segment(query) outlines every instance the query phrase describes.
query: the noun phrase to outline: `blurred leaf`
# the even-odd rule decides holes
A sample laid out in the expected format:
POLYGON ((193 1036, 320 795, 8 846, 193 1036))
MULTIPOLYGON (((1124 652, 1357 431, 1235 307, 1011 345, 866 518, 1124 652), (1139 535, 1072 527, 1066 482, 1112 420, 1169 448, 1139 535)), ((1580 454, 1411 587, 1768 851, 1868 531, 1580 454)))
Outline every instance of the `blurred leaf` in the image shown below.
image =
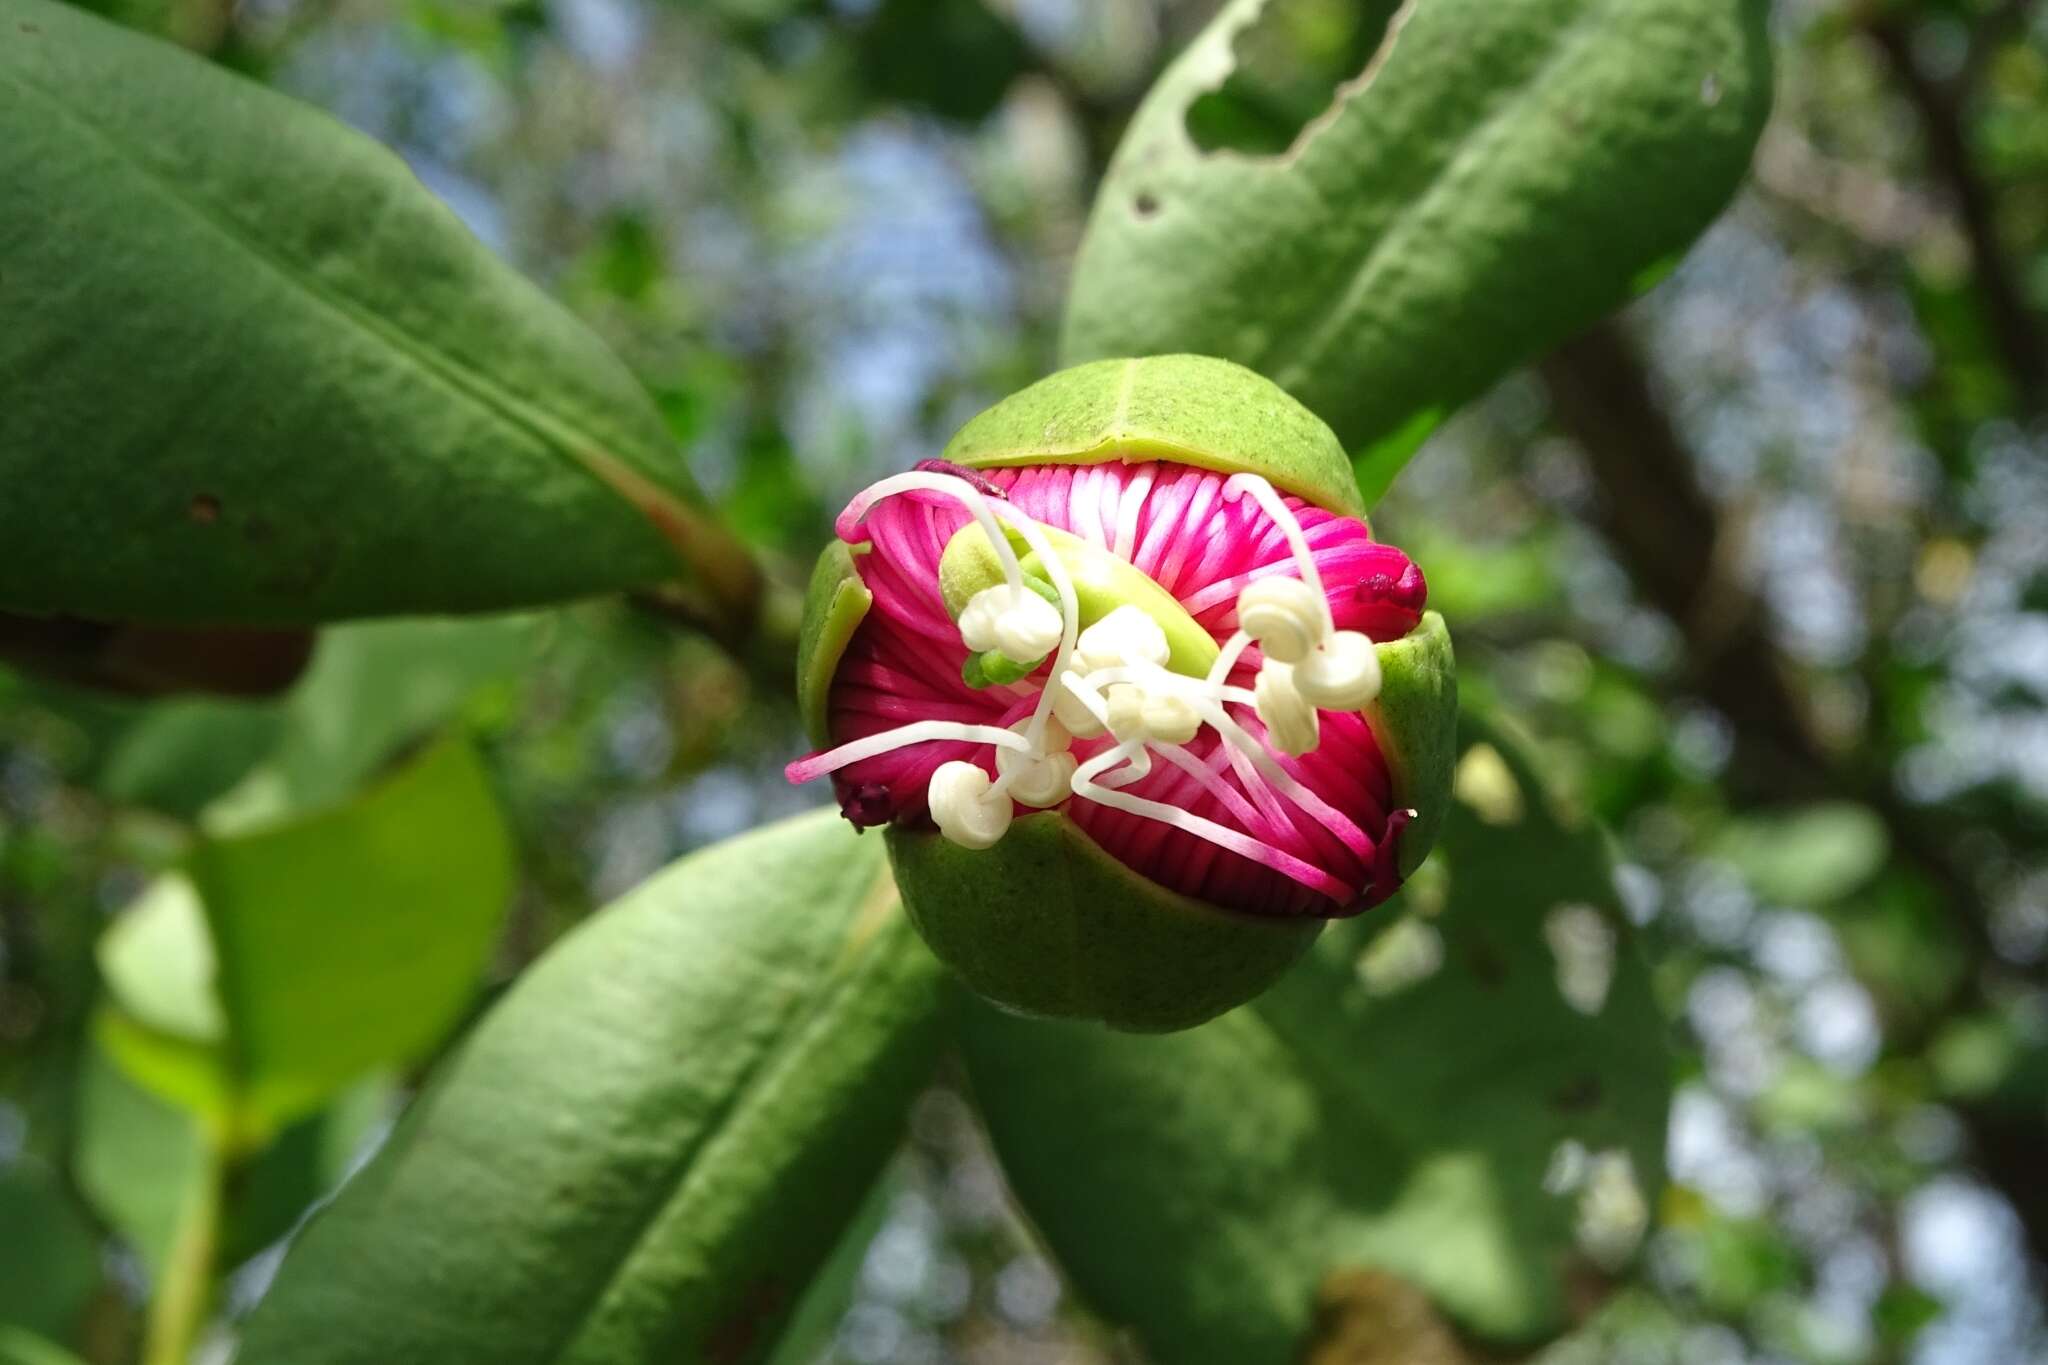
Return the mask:
POLYGON ((827 1357, 842 1320, 853 1304, 870 1248, 885 1222, 892 1202, 903 1186, 901 1180, 887 1175, 876 1181, 829 1256, 807 1286, 777 1341, 768 1365, 815 1365, 827 1357))
POLYGON ((442 726, 488 686, 522 680, 559 635, 562 612, 458 618, 423 618, 339 625, 322 631, 309 669, 286 698, 258 703, 206 699, 140 703, 39 686, 32 699, 57 711, 83 731, 91 753, 80 776, 111 800, 203 823, 217 835, 346 800, 404 748, 442 726))
POLYGON ((0 1326, 0 1365, 85 1365, 80 1359, 69 1352, 34 1335, 16 1328, 0 1326))
POLYGON ((206 813, 206 827, 220 834, 347 799, 407 744, 444 725, 478 690, 493 681, 515 679, 530 667, 546 634, 548 618, 536 614, 480 618, 418 619, 353 624, 325 631, 306 678, 287 698, 278 722, 276 743, 262 764, 206 813))
POLYGON ((199 52, 212 52, 222 41, 232 10, 211 0, 86 0, 78 6, 132 29, 170 40, 199 52))
POLYGON ((1732 820, 1713 843, 1712 853, 1735 866, 1761 898, 1790 905, 1823 906, 1839 900, 1866 884, 1883 866, 1889 854, 1889 842, 1882 818, 1868 808, 1850 803, 1826 803, 1732 820))
POLYGON ((205 806, 231 788, 277 741, 284 713, 279 704, 192 700, 160 703, 145 707, 112 738, 94 783, 112 801, 149 807, 185 819, 195 818, 205 806))
POLYGON ((1526 1341, 1554 1334, 1570 1322, 1577 1267, 1625 1259, 1660 1184, 1671 1069, 1646 970, 1625 939, 1602 833, 1556 820, 1535 777, 1506 743, 1466 715, 1459 795, 1438 846, 1439 872, 1420 874, 1403 894, 1404 916, 1338 925, 1264 998, 1179 1036, 1146 1037, 971 1011, 965 1041, 976 1092, 1015 1191, 1085 1296, 1162 1360, 1253 1365, 1294 1359, 1320 1290, 1338 1273, 1383 1269, 1422 1287, 1463 1327, 1487 1338, 1526 1341))
POLYGON ((1541 532, 1510 543, 1480 544, 1441 533, 1421 524, 1403 528, 1402 543, 1417 563, 1427 565, 1429 603, 1450 621, 1474 624, 1488 617, 1541 608, 1561 599, 1562 589, 1553 565, 1557 562, 1556 535, 1541 532))
POLYGON ((181 873, 169 873, 152 882, 101 936, 97 952, 102 977, 114 988, 128 1012, 143 1026, 192 1041, 214 1044, 225 1038, 225 1022, 214 986, 217 967, 205 910, 190 879, 181 873))
POLYGON ((1872 1309, 1872 1319, 1881 1340, 1891 1347, 1904 1347, 1942 1315, 1945 1306, 1940 1299, 1914 1285, 1896 1282, 1887 1286, 1872 1309))
POLYGON ((300 1236, 244 1335, 243 1365, 390 1361, 482 1363, 758 1360, 876 1176, 939 1044, 943 975, 895 908, 876 838, 859 839, 835 814, 820 812, 752 833, 687 858, 572 933, 522 977, 447 1060, 379 1155, 300 1236))
POLYGON ((351 805, 260 832, 200 841, 179 871, 159 880, 107 931, 100 962, 119 1010, 103 1014, 98 1037, 131 1074, 159 1094, 258 1136, 280 1121, 310 1111, 374 1067, 415 1058, 443 1035, 474 994, 511 891, 512 851, 486 776, 466 743, 442 743, 351 805))
POLYGON ((13 1326, 50 1338, 70 1340, 86 1302, 101 1283, 99 1238, 49 1170, 38 1161, 24 1158, 0 1167, 0 1326, 13 1326))
POLYGON ((0 0, 0 184, 0 242, 9 266, 0 280, 0 483, 0 608, 141 621, 288 624, 380 613, 481 610, 651 584, 691 568, 716 602, 739 614, 755 586, 744 552, 703 513, 658 412, 619 362, 572 317, 495 258, 385 150, 307 107, 170 47, 45 0, 0 0))
POLYGON ((1708 1219, 1696 1233, 1699 1255, 1698 1284, 1701 1297, 1716 1314, 1741 1315, 1768 1297, 1793 1289, 1800 1282, 1800 1257, 1780 1230, 1762 1219, 1734 1219, 1716 1216, 1708 1219))
POLYGON ((86 1054, 80 1081, 72 1166, 79 1188, 106 1223, 132 1246, 153 1280, 161 1276, 191 1191, 205 1178, 209 1160, 203 1135, 193 1115, 151 1094, 129 1079, 111 1057, 95 1047, 86 1054))
POLYGON ((1354 452, 1376 447, 1367 473, 1384 488, 1403 443, 1378 444, 1474 396, 1513 365, 1623 302, 1641 269, 1688 243, 1723 205, 1742 174, 1771 97, 1763 0, 1442 0, 1400 7, 1370 61, 1321 82, 1322 105, 1283 154, 1201 149, 1205 118, 1249 61, 1268 74, 1293 68, 1258 51, 1323 0, 1234 0, 1160 80, 1133 120, 1100 192, 1076 267, 1062 345, 1063 361, 1191 350, 1238 360, 1280 382, 1332 424, 1354 452))
MULTIPOLYGON (((95 1048, 86 1060, 80 1086, 72 1162, 78 1186, 102 1218, 132 1246, 153 1281, 161 1278, 182 1220, 216 1170, 202 1121, 188 1110, 164 1101, 130 1080, 113 1060, 95 1048)), ((231 1267, 285 1235, 313 1202, 333 1189, 391 1103, 392 1085, 380 1076, 351 1087, 330 1108, 289 1125, 266 1147, 233 1163, 225 1173, 219 1264, 231 1267)))
POLYGON ((260 1154, 232 1165, 226 1174, 223 1198, 225 1210, 220 1249, 220 1264, 231 1267, 269 1246, 288 1233, 313 1203, 336 1189, 373 1134, 394 1109, 395 1087, 390 1079, 379 1074, 348 1088, 326 1109, 290 1124, 260 1154))
POLYGON ((1025 69, 1028 53, 1020 34, 981 0, 881 0, 875 12, 858 30, 858 47, 864 78, 876 94, 892 103, 920 107, 959 121, 978 121, 995 111, 1012 81, 1025 69))

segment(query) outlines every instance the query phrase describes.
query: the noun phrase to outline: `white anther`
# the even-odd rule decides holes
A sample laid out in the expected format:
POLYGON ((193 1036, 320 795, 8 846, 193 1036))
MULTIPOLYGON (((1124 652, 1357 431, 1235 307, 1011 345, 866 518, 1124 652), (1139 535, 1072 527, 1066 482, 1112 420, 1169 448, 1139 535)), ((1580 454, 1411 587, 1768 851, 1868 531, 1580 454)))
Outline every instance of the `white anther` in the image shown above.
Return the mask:
POLYGON ((1130 683, 1117 683, 1108 687, 1104 695, 1107 711, 1107 725, 1110 732, 1122 743, 1143 739, 1146 695, 1142 688, 1130 683))
POLYGON ((1266 657, 1288 664, 1299 662, 1322 637, 1325 629, 1325 605, 1311 587, 1297 577, 1269 577, 1253 581, 1241 591, 1236 602, 1240 627, 1256 640, 1266 657))
POLYGON ((996 650, 1018 664, 1040 661, 1061 643, 1063 623, 1060 609, 1026 587, 1004 584, 991 586, 973 594, 963 610, 958 623, 963 643, 972 651, 996 650))
POLYGON ((1165 665, 1171 652, 1164 631, 1150 615, 1138 607, 1126 604, 1116 608, 1081 633, 1076 645, 1075 662, 1084 673, 1098 669, 1140 663, 1165 665))
POLYGON ((1070 686, 1070 680, 1077 680, 1083 676, 1078 670, 1063 670, 1053 689, 1052 718, 1077 739, 1091 739, 1106 733, 1104 725, 1094 712, 1070 686))
POLYGON ((1288 755, 1298 757, 1313 750, 1319 742, 1319 719, 1316 709, 1296 686, 1296 668, 1269 659, 1261 668, 1254 685, 1255 711, 1274 746, 1288 755))
POLYGON ((1001 607, 990 594, 1000 594, 1000 588, 991 588, 975 594, 963 609, 957 623, 963 644, 971 651, 979 653, 996 648, 995 619, 1001 607))
POLYGON ((951 841, 969 849, 987 849, 999 841, 1011 824, 1014 809, 1008 795, 990 793, 991 777, 976 764, 956 759, 941 765, 933 774, 926 793, 930 811, 942 834, 951 841))
MULTIPOLYGON (((1019 803, 1040 808, 1056 805, 1071 795, 1071 781, 1077 762, 1068 750, 1071 740, 1069 733, 1057 719, 1051 719, 1043 726, 1042 751, 1028 754, 1005 749, 995 751, 998 773, 1007 786, 1008 793, 1019 803)), ((1030 722, 1025 720, 1010 728, 1022 734, 1030 722)))
POLYGON ((1184 698, 1169 692, 1153 691, 1145 695, 1140 721, 1147 741, 1183 746, 1192 741, 1201 728, 1202 720, 1195 706, 1184 698))
POLYGON ((1304 698, 1317 707, 1340 711, 1357 711, 1373 701, 1381 691, 1382 675, 1374 644, 1365 634, 1353 631, 1336 631, 1325 637, 1293 671, 1293 683, 1304 698))

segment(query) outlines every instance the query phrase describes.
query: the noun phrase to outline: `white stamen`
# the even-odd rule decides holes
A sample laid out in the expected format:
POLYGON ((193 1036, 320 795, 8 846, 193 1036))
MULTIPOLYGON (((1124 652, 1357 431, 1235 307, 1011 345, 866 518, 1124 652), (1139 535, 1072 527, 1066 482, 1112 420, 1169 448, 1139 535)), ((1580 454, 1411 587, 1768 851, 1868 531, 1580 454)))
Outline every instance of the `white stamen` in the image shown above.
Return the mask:
POLYGON ((1118 667, 1130 660, 1164 664, 1171 652, 1164 631, 1150 615, 1134 605, 1119 606, 1081 632, 1068 668, 1055 670, 1053 711, 1076 738, 1093 738, 1103 734, 1108 712, 1099 715, 1075 694, 1074 681, 1101 670, 1118 667))
MULTIPOLYGON (((1056 719, 1046 725, 1042 752, 1021 753, 1010 749, 998 749, 995 756, 999 777, 992 790, 1005 791, 1021 804, 1041 808, 1056 805, 1071 794, 1071 780, 1077 762, 1069 750, 1070 736, 1056 719)), ((1028 726, 1028 720, 1019 722, 1019 726, 1028 726)))
POLYGON ((1358 711, 1379 695, 1383 676, 1372 640, 1357 631, 1336 631, 1326 636, 1293 670, 1293 681, 1303 697, 1320 708, 1341 711, 1358 711))
POLYGON ((1014 551, 1001 531, 988 499, 970 483, 956 476, 918 471, 912 471, 885 478, 864 490, 857 500, 856 522, 865 518, 868 510, 885 498, 912 491, 927 491, 950 497, 966 506, 990 542, 1011 588, 1022 588, 1022 570, 1014 551))
POLYGON ((977 764, 956 760, 942 764, 933 774, 926 794, 930 811, 942 834, 951 841, 971 849, 987 849, 1000 840, 1011 824, 1014 809, 1008 796, 990 792, 991 778, 977 764))
POLYGON ((1300 578, 1270 577, 1253 581, 1240 592, 1236 604, 1240 627, 1258 642, 1264 655, 1283 664, 1295 664, 1305 657, 1323 635, 1327 603, 1300 578))
POLYGON ((1222 685, 1235 667, 1242 655, 1252 642, 1251 636, 1240 628, 1225 644, 1208 673, 1206 681, 1212 686, 1222 685))
POLYGON ((1262 667, 1255 681, 1254 692, 1255 711, 1274 745, 1284 753, 1296 758, 1312 751, 1319 741, 1319 720, 1316 708, 1303 696, 1293 681, 1294 668, 1286 663, 1270 659, 1262 667))
POLYGON ((1201 728, 1201 719, 1197 710, 1189 701, 1172 693, 1153 692, 1146 694, 1141 715, 1141 724, 1149 742, 1182 745, 1193 740, 1201 728))
MULTIPOLYGON (((1028 545, 1046 569, 1059 600, 1062 626, 1049 677, 1059 680, 1076 646, 1078 626, 1078 596, 1067 568, 1036 521, 1014 505, 1005 502, 1002 506, 1006 517, 1013 521, 1028 545)), ((1042 743, 1053 704, 1055 687, 1042 687, 1025 733, 1034 750, 1042 743)))
POLYGON ((963 643, 975 653, 994 649, 1018 664, 1036 664, 1058 645, 1064 632, 1061 610, 1027 587, 1006 584, 993 585, 974 594, 964 607, 958 623, 963 643))
POLYGON ((1240 591, 1236 603, 1241 632, 1257 641, 1265 658, 1254 689, 1255 707, 1274 746, 1295 758, 1313 750, 1320 739, 1316 709, 1358 711, 1380 693, 1381 673, 1374 643, 1361 632, 1336 630, 1328 599, 1298 518, 1289 510, 1269 483, 1255 475, 1233 475, 1222 492, 1227 501, 1247 494, 1256 500, 1286 538, 1300 578, 1266 577, 1254 580, 1240 591))
POLYGON ((1082 632, 1077 643, 1077 662, 1084 672, 1140 661, 1164 666, 1170 655, 1170 647, 1162 627, 1147 613, 1137 606, 1126 604, 1116 608, 1082 632))
POLYGON ((1338 900, 1348 899, 1352 892, 1331 876, 1248 835, 1182 809, 1119 791, 1096 779, 1099 772, 1123 760, 1144 755, 1142 748, 1133 752, 1129 745, 1120 745, 1096 756, 1077 770, 1072 783, 1076 794, 1111 808, 1152 819, 1204 839, 1261 864, 1270 865, 1277 859, 1289 866, 1287 874, 1338 900))
MULTIPOLYGON (((1204 720, 1216 729, 1234 754, 1243 754, 1270 786, 1307 813, 1317 822, 1329 828, 1355 853, 1365 857, 1370 843, 1355 823, 1283 769, 1265 748, 1257 743, 1219 705, 1205 709, 1204 720)), ((1259 791, 1259 785, 1247 780, 1247 786, 1259 791)))
MULTIPOLYGON (((996 650, 1020 664, 1055 655, 1031 717, 1009 728, 934 720, 913 723, 842 746, 799 765, 811 777, 908 745, 938 740, 988 744, 996 748, 996 779, 975 763, 956 760, 938 766, 927 788, 928 807, 944 838, 982 850, 998 842, 1014 819, 1013 801, 1044 808, 1074 795, 1175 827, 1270 866, 1341 900, 1350 892, 1326 873, 1249 835, 1179 808, 1119 791, 1151 774, 1154 748, 1191 775, 1249 827, 1255 802, 1270 823, 1291 824, 1277 798, 1283 795, 1354 848, 1361 836, 1349 820, 1300 784, 1224 710, 1225 703, 1253 705, 1279 750, 1295 755, 1313 747, 1318 723, 1309 693, 1284 656, 1292 655, 1314 674, 1318 694, 1350 699, 1365 685, 1354 639, 1363 642, 1377 693, 1377 660, 1363 635, 1336 631, 1301 527, 1265 479, 1236 475, 1223 486, 1226 501, 1250 494, 1286 536, 1302 577, 1258 579, 1239 596, 1240 628, 1224 646, 1206 677, 1189 678, 1166 669, 1171 648, 1162 627, 1141 608, 1126 604, 1079 632, 1078 599, 1070 574, 1037 522, 1007 501, 992 504, 968 483, 952 476, 914 473, 886 479, 868 489, 855 519, 882 497, 910 491, 935 491, 964 503, 989 538, 1006 580, 973 595, 958 621, 963 644, 976 651, 996 650), (1010 522, 1043 565, 1058 596, 1057 630, 1052 605, 1023 585, 1021 565, 997 518, 1010 522), (1254 691, 1227 684, 1232 669, 1254 640, 1268 657, 1254 691), (1205 764, 1184 748, 1206 722, 1222 740, 1215 764, 1205 764), (1070 741, 1101 734, 1107 728, 1118 742, 1077 766, 1070 741), (1225 755, 1246 792, 1232 792, 1218 771, 1225 755)), ((1118 547, 1128 559, 1134 524, 1117 526, 1118 547)))
POLYGON ((1244 494, 1250 494, 1280 530, 1287 541, 1302 582, 1313 592, 1315 600, 1320 604, 1324 631, 1334 629, 1323 585, 1300 523, 1268 481, 1258 475, 1239 473, 1226 480, 1222 495, 1225 501, 1235 501, 1244 494))
POLYGON ((858 762, 914 744, 940 740, 993 745, 1027 752, 1030 747, 1026 739, 1003 727, 926 719, 855 740, 807 760, 801 766, 804 782, 858 762))

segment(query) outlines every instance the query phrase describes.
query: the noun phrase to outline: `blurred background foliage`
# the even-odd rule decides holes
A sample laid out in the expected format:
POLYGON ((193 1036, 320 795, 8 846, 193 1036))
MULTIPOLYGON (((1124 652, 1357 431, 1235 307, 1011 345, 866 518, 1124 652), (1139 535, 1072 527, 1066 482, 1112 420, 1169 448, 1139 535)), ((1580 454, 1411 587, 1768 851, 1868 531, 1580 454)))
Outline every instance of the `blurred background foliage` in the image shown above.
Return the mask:
MULTIPOLYGON (((2040 1274, 2048 1246, 2048 12, 2023 0, 1778 0, 1779 101, 1743 196, 1678 269, 1632 308, 1512 377, 1436 431, 1376 511, 1378 533, 1414 553, 1456 635, 1467 695, 1519 718, 1564 806, 1607 824, 1680 1066, 1655 1229, 1617 1293, 1545 1360, 1981 1364, 2048 1360, 2040 1274)), ((502 984, 571 924, 683 852, 819 800, 779 775, 803 742, 784 683, 639 605, 612 601, 536 616, 341 626, 321 633, 301 682, 273 700, 133 700, 0 671, 0 1360, 134 1360, 213 1262, 233 1270, 214 1354, 275 1270, 278 1241, 375 1141, 466 999, 476 960, 502 984), (308 837, 343 859, 384 820, 445 820, 469 880, 517 876, 507 919, 454 916, 447 941, 410 945, 345 903, 334 914, 369 962, 404 958, 407 974, 353 972, 254 935, 209 947, 169 866, 197 846, 214 896, 260 895, 268 840, 308 837), (325 1048, 328 989, 284 967, 345 974, 378 1033, 325 1048), (216 1011, 195 980, 239 981, 216 1011)), ((1215 8, 1201 0, 98 0, 94 7, 309 100, 393 146, 481 237, 592 323, 642 377, 720 508, 785 569, 803 563, 857 486, 934 451, 966 415, 1049 369, 1070 260, 1107 153, 1152 77, 1215 8)), ((917 1104, 906 1145, 791 1335, 784 1362, 1053 1362, 1136 1358, 1078 1304, 1009 1201, 956 1069, 917 1104)), ((1307 3, 1235 101, 1203 111, 1218 144, 1267 148, 1360 59, 1358 6, 1307 3)), ((433 891, 398 868, 385 905, 433 891)), ((8 637, 15 658, 52 642, 8 637)))

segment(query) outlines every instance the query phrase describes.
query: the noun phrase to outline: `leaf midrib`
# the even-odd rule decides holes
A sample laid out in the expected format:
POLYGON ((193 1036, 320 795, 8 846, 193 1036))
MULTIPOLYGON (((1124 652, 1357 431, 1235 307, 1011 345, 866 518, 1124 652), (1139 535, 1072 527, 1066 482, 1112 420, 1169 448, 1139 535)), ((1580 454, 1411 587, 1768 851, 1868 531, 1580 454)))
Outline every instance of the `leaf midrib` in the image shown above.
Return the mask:
POLYGON ((655 483, 635 462, 619 454, 609 443, 545 409, 522 401, 486 375, 379 314, 374 309, 328 287, 287 256, 275 252, 233 219, 217 211, 205 198, 188 192, 136 153, 119 133, 83 112, 17 67, 12 71, 14 88, 35 96, 102 145, 139 180, 282 280, 291 290, 336 315, 416 371, 483 410, 490 417, 522 432, 619 499, 652 534, 661 534, 587 456, 610 460, 642 476, 675 518, 687 521, 693 516, 688 506, 672 491, 655 483))
POLYGON ((856 986, 866 982, 889 936, 877 935, 856 965, 843 972, 829 989, 789 1013, 780 1035, 748 1066, 724 1103, 708 1116, 697 1136, 665 1171, 656 1188, 668 1191, 667 1197, 648 1200, 613 1263, 613 1269, 600 1280, 582 1308, 571 1316, 565 1329, 538 1361, 556 1365, 576 1359, 573 1353, 621 1284, 671 1207, 684 1200, 703 1174, 699 1159, 735 1129, 744 1128, 747 1115, 756 1108, 762 1095, 775 1093, 774 1080, 809 1051, 806 1046, 822 1020, 831 1017, 856 986))

